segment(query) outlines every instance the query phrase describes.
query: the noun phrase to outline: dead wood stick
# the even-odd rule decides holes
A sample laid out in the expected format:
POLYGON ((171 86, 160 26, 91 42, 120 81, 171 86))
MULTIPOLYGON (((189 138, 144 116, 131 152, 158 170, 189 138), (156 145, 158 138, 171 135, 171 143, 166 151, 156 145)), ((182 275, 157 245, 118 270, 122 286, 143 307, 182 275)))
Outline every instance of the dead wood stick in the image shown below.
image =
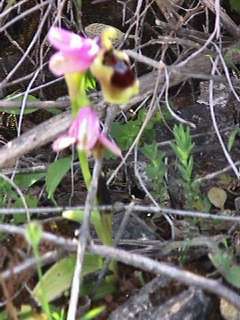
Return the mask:
MULTIPOLYGON (((220 10, 220 18, 225 28, 235 39, 239 39, 240 35, 240 29, 235 23, 227 14, 221 7, 220 10)), ((202 3, 214 13, 215 13, 215 5, 213 0, 201 0, 202 3)))
MULTIPOLYGON (((65 100, 49 101, 27 101, 25 107, 28 108, 46 109, 55 108, 66 108, 70 106, 70 100, 64 99, 65 100)), ((0 109, 10 109, 10 111, 14 108, 20 108, 22 102, 18 100, 19 101, 13 100, 9 100, 4 99, 0 100, 0 109)))

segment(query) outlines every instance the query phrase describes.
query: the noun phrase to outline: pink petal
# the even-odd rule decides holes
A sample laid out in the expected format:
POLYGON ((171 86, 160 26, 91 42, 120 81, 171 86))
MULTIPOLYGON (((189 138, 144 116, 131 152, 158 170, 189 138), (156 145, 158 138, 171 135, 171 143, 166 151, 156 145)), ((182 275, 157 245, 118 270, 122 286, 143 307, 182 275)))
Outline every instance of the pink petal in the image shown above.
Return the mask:
POLYGON ((73 50, 77 49, 77 50, 82 48, 84 42, 84 38, 83 38, 78 35, 74 33, 60 28, 52 27, 49 32, 48 35, 48 39, 51 44, 57 49, 65 53, 70 52, 73 50))
POLYGON ((90 107, 83 107, 79 112, 77 117, 73 122, 68 132, 69 136, 75 137, 77 141, 79 149, 87 150, 91 150, 95 145, 99 137, 100 131, 100 124, 99 119, 95 111, 90 107))
POLYGON ((98 53, 99 49, 99 47, 94 39, 86 38, 80 36, 72 32, 59 28, 52 27, 49 32, 48 35, 48 39, 51 44, 57 49, 67 55, 72 56, 77 56, 85 60, 87 57, 87 59, 94 58, 97 53, 98 53))
MULTIPOLYGON (((82 128, 85 128, 88 139, 88 145, 90 149, 93 148, 97 141, 99 137, 100 131, 100 122, 97 113, 90 107, 85 107, 80 110, 82 121, 82 128)), ((78 140, 80 140, 81 135, 81 131, 80 129, 78 140)))
POLYGON ((76 140, 74 137, 71 137, 67 135, 63 135, 59 137, 53 142, 53 143, 52 147, 55 152, 56 152, 60 151, 73 144, 77 141, 76 140))
POLYGON ((115 143, 115 142, 112 141, 102 132, 99 137, 99 142, 107 149, 117 156, 121 157, 122 159, 122 155, 121 150, 115 143))
POLYGON ((76 57, 70 57, 70 58, 66 56, 60 52, 57 52, 50 58, 49 65, 50 70, 56 75, 58 76, 62 75, 66 73, 76 72, 80 72, 84 71, 89 68, 90 62, 76 57))

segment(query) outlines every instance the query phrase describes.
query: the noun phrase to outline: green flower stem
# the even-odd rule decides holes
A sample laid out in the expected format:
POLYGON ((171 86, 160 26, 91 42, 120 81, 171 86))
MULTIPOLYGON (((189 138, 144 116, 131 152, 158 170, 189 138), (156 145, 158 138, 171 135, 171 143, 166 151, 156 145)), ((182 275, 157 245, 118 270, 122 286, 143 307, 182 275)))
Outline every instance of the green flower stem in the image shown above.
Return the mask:
MULTIPOLYGON (((100 214, 99 210, 95 209, 92 213, 94 217, 94 219, 92 219, 94 226, 99 238, 102 240, 103 244, 110 245, 112 245, 112 215, 110 214, 100 214)), ((78 150, 78 153, 80 165, 82 172, 84 181, 87 188, 88 190, 92 179, 87 156, 85 151, 82 151, 78 150)))
POLYGON ((86 94, 85 93, 81 93, 79 94, 71 100, 71 108, 73 117, 76 117, 78 113, 81 108, 86 106, 90 104, 90 102, 86 94))
MULTIPOLYGON (((38 277, 39 279, 39 283, 41 283, 43 274, 42 273, 41 267, 39 261, 40 261, 40 257, 39 248, 37 246, 33 245, 32 247, 33 249, 33 253, 37 261, 36 265, 38 277)), ((42 307, 45 313, 48 317, 50 319, 52 319, 51 314, 51 312, 49 304, 45 297, 43 290, 40 294, 41 297, 39 297, 41 300, 42 307)))
MULTIPOLYGON (((114 245, 113 244, 112 233, 112 217, 113 217, 112 213, 108 213, 102 212, 100 216, 101 220, 102 231, 104 232, 105 239, 104 241, 107 241, 104 243, 110 246, 114 245)), ((113 282, 118 279, 117 263, 115 260, 111 260, 110 265, 109 263, 109 268, 113 273, 112 277, 110 277, 109 281, 112 282, 113 282)), ((103 242, 103 238, 102 240, 103 242)))
POLYGON ((102 212, 100 215, 101 219, 102 229, 106 232, 104 236, 105 236, 105 244, 110 245, 112 245, 112 214, 110 213, 106 213, 102 212))
POLYGON ((88 158, 86 152, 81 150, 78 150, 78 154, 80 165, 82 171, 84 182, 87 188, 88 189, 89 189, 92 177, 91 178, 91 174, 89 166, 88 158))
MULTIPOLYGON (((84 80, 85 74, 77 72, 75 73, 65 74, 65 79, 68 87, 69 95, 71 100, 71 104, 72 114, 75 118, 80 109, 82 107, 90 104, 85 88, 85 84, 84 80)), ((96 208, 92 213, 93 217, 94 225, 96 232, 98 236, 105 245, 112 245, 112 214, 101 214, 96 208)), ((78 154, 80 165, 82 171, 84 182, 88 190, 92 179, 86 152, 78 150, 78 154)), ((111 270, 116 274, 116 262, 112 262, 110 266, 111 270)))
POLYGON ((72 72, 74 73, 65 74, 65 80, 67 84, 68 88, 69 95, 71 102, 71 108, 73 117, 76 117, 77 113, 79 112, 80 108, 90 104, 89 98, 88 97, 85 91, 85 83, 84 78, 85 80, 85 75, 84 73, 76 72, 72 72))

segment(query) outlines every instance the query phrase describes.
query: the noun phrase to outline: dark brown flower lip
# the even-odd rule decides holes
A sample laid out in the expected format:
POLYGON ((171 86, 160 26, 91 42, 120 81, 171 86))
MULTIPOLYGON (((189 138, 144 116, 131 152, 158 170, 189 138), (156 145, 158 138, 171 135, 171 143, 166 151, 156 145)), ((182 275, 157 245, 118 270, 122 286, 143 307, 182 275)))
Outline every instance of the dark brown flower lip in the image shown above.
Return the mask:
POLYGON ((133 85, 133 84, 135 80, 135 76, 133 71, 130 66, 130 65, 127 61, 123 59, 119 59, 114 53, 114 49, 110 49, 112 50, 109 50, 104 53, 103 62, 104 65, 112 67, 113 70, 113 74, 111 78, 111 83, 114 87, 118 88, 125 89, 133 85))
POLYGON ((128 68, 123 74, 123 72, 119 72, 115 71, 112 76, 111 79, 111 84, 116 87, 118 88, 125 89, 132 86, 134 84, 135 78, 134 72, 130 69, 132 68, 128 68))

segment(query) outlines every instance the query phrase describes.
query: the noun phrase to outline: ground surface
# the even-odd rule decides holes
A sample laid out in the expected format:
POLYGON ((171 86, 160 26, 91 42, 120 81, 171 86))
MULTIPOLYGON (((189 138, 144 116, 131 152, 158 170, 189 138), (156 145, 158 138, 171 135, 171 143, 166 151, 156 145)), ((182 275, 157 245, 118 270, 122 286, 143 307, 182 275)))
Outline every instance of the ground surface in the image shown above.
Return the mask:
MULTIPOLYGON (((105 158, 103 165, 103 175, 99 180, 98 196, 100 205, 113 205, 113 236, 117 234, 127 210, 124 206, 132 202, 142 208, 140 213, 136 208, 132 210, 118 241, 118 248, 190 271, 207 279, 218 280, 237 294, 239 287, 239 212, 240 208, 239 161, 239 55, 240 15, 226 0, 221 10, 217 8, 218 1, 122 1, 82 1, 82 7, 76 5, 80 1, 47 1, 45 5, 38 1, 29 0, 24 2, 4 1, 0 6, 0 105, 2 109, 0 129, 1 139, 0 161, 3 177, 11 177, 26 198, 29 207, 37 207, 33 217, 41 222, 45 231, 64 238, 73 238, 79 225, 61 217, 62 209, 50 214, 50 208, 84 205, 87 194, 76 158, 72 167, 56 190, 53 201, 47 192, 45 176, 50 164, 56 160, 56 155, 51 149, 51 143, 69 124, 69 114, 56 115, 69 110, 68 98, 60 98, 68 94, 63 80, 58 81, 49 71, 47 62, 53 51, 45 37, 51 25, 57 21, 70 30, 83 33, 86 26, 96 22, 114 26, 127 34, 120 44, 120 49, 127 49, 141 84, 140 94, 123 112, 118 109, 112 128, 112 134, 122 148, 126 159, 121 166, 119 159, 105 158), (170 144, 174 141, 173 127, 181 122, 190 127, 190 135, 194 146, 191 153, 193 160, 192 181, 199 181, 198 197, 188 206, 189 195, 178 167, 176 154, 170 144), (157 182, 146 169, 154 158, 143 153, 143 143, 156 145, 164 154, 165 170, 163 178, 164 191, 159 192, 161 183, 156 171, 157 182), (22 94, 25 98, 29 94, 35 97, 36 105, 40 110, 13 116, 13 110, 9 109, 7 97, 22 94), (25 184, 13 177, 22 172, 26 175, 30 173, 44 173, 36 183, 25 184), (169 224, 161 212, 156 212, 157 205, 169 209, 175 231, 174 240, 169 224), (196 215, 200 213, 220 214, 226 218, 215 220, 205 216, 196 215), (161 69, 158 78, 156 72, 160 60, 169 68, 161 69), (42 129, 38 126, 50 119, 52 126, 42 129), (151 113, 150 128, 143 122, 151 113), (198 50, 198 55, 188 62, 188 57, 198 50), (116 134, 119 123, 126 129, 116 134), (188 210, 188 216, 179 215, 180 210, 188 210), (34 140, 30 140, 29 130, 33 130, 34 140), (211 82, 213 82, 213 99, 211 99, 211 82), (134 145, 134 139, 139 136, 139 143, 134 145), (217 60, 217 70, 214 74, 214 64, 217 60), (227 217, 236 217, 231 221, 226 221, 227 217), (12 145, 6 143, 16 138, 12 145), (23 15, 34 8, 33 13, 23 15), (43 212, 37 208, 48 208, 43 212), (232 141, 231 149, 226 147, 232 141)), ((163 319, 160 315, 169 313, 169 319, 209 319, 237 319, 229 304, 224 302, 231 294, 221 297, 208 287, 194 282, 194 288, 209 290, 197 291, 188 288, 189 283, 181 279, 155 281, 146 289, 145 285, 159 273, 154 269, 120 259, 119 271, 120 277, 115 292, 103 294, 100 300, 95 301, 91 290, 86 299, 79 302, 79 314, 99 305, 106 305, 106 311, 97 319, 163 319), (204 307, 198 310, 192 306, 202 303, 204 307), (140 291, 140 296, 129 299, 140 291), (140 309, 140 305, 146 306, 145 310, 140 309)), ((32 254, 25 240, 13 230, 5 234, 3 224, 20 226, 27 221, 25 215, 8 214, 4 216, 0 210, 1 218, 0 268, 5 287, 1 295, 2 306, 14 320, 12 308, 20 309, 24 304, 37 308, 30 291, 37 282, 36 269, 32 268, 14 275, 14 267, 23 265, 32 254)), ((22 207, 21 201, 1 182, 1 209, 17 208, 22 207)), ((44 271, 61 256, 68 256, 68 251, 45 239, 40 248, 41 255, 56 251, 60 254, 44 265, 44 271)), ((103 117, 107 112, 101 97, 92 92, 93 98, 103 117)), ((58 307, 63 306, 67 310, 69 299, 68 293, 54 304, 58 307)), ((87 279, 89 285, 95 287, 96 279, 96 275, 87 279)), ((70 149, 60 153, 59 158, 72 155, 70 149)), ((15 100, 15 108, 24 106, 24 100, 15 100)), ((98 244, 97 236, 92 229, 92 236, 98 244)))

